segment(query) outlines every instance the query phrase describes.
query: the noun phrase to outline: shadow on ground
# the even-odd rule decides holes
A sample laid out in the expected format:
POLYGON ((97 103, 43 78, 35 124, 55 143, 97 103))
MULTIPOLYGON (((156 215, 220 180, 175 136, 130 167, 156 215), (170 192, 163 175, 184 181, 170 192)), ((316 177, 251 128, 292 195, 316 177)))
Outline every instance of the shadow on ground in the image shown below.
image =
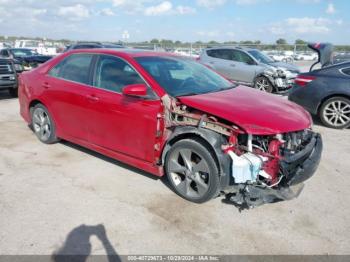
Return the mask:
POLYGON ((90 236, 96 236, 101 242, 105 250, 106 255, 109 262, 117 262, 121 261, 121 260, 116 251, 108 239, 104 225, 100 224, 95 226, 81 225, 73 229, 68 235, 63 246, 52 255, 52 261, 57 262, 71 261, 76 262, 85 262, 91 254, 92 246, 90 240, 90 236))

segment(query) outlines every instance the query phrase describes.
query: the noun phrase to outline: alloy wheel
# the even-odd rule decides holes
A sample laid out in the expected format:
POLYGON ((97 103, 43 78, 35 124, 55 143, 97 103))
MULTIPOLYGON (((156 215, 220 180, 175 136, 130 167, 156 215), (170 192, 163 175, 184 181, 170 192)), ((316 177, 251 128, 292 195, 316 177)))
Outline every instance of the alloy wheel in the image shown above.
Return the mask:
POLYGON ((39 138, 39 139, 43 141, 47 141, 50 137, 51 133, 51 122, 49 117, 47 113, 41 108, 36 108, 33 113, 33 127, 34 131, 39 138))
POLYGON ((209 183, 210 171, 209 166, 205 159, 199 154, 189 149, 182 148, 177 150, 170 156, 168 168, 169 173, 173 183, 177 189, 180 193, 189 197, 196 198, 202 197, 206 194, 209 189, 209 183))
POLYGON ((266 78, 259 78, 256 83, 255 88, 262 91, 266 92, 270 92, 271 86, 270 88, 270 84, 266 78))
POLYGON ((336 100, 326 105, 323 111, 323 115, 325 120, 332 126, 337 127, 344 126, 350 123, 350 104, 345 101, 336 100))

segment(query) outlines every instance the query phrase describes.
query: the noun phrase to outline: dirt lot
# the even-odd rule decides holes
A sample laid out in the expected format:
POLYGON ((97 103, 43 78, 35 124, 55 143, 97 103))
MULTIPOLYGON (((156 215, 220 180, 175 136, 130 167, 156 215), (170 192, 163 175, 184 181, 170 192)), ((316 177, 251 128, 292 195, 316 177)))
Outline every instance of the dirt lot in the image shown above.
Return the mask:
POLYGON ((350 211, 349 207, 350 199, 350 130, 336 131, 316 125, 315 129, 323 135, 325 145, 323 159, 316 175, 308 182, 299 198, 292 201, 263 206, 252 210, 240 212, 233 206, 222 203, 219 198, 202 205, 196 205, 181 199, 168 188, 164 182, 128 166, 68 143, 61 143, 48 146, 39 142, 20 117, 17 99, 9 99, 5 93, 0 94, 0 254, 35 254, 72 253, 103 254, 107 252, 121 254, 297 254, 350 254, 350 228, 349 223, 350 211))

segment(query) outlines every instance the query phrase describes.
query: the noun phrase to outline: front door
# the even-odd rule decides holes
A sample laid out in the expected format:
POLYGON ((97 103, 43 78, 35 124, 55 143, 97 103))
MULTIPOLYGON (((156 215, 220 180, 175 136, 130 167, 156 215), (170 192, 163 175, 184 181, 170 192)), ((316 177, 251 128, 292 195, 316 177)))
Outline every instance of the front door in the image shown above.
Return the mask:
POLYGON ((161 102, 153 93, 149 88, 149 98, 130 97, 122 94, 123 87, 132 84, 145 83, 138 73, 125 61, 115 56, 107 55, 100 55, 96 63, 93 85, 90 96, 95 98, 95 101, 91 101, 91 106, 94 110, 90 124, 90 143, 149 162, 153 162, 154 156, 154 147, 156 139, 157 125, 157 116, 161 109, 161 102))

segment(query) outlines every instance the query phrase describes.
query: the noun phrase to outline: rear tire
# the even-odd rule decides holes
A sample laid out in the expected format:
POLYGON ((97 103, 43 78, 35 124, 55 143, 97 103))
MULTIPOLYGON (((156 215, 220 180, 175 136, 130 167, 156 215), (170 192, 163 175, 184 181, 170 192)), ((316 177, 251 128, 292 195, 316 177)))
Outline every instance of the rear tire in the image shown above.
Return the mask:
POLYGON ((15 98, 18 97, 18 88, 17 87, 15 88, 9 88, 9 90, 8 90, 10 95, 12 95, 10 96, 15 98))
POLYGON ((217 196, 218 196, 220 188, 220 181, 218 167, 213 155, 205 144, 199 139, 185 139, 179 141, 174 144, 166 155, 165 164, 165 169, 169 182, 176 193, 183 198, 194 203, 203 203, 208 201, 217 196))
POLYGON ((324 102, 321 107, 319 111, 319 116, 323 124, 328 127, 336 129, 342 129, 346 128, 350 126, 350 100, 344 97, 332 97, 324 102))
POLYGON ((270 82, 266 77, 262 76, 258 77, 257 77, 254 83, 254 88, 268 93, 272 93, 274 90, 274 88, 270 82))
POLYGON ((55 143, 59 140, 56 136, 56 133, 55 124, 47 109, 44 105, 40 104, 37 104, 31 109, 32 123, 31 125, 33 130, 37 137, 40 141, 46 144, 51 144, 55 143))

